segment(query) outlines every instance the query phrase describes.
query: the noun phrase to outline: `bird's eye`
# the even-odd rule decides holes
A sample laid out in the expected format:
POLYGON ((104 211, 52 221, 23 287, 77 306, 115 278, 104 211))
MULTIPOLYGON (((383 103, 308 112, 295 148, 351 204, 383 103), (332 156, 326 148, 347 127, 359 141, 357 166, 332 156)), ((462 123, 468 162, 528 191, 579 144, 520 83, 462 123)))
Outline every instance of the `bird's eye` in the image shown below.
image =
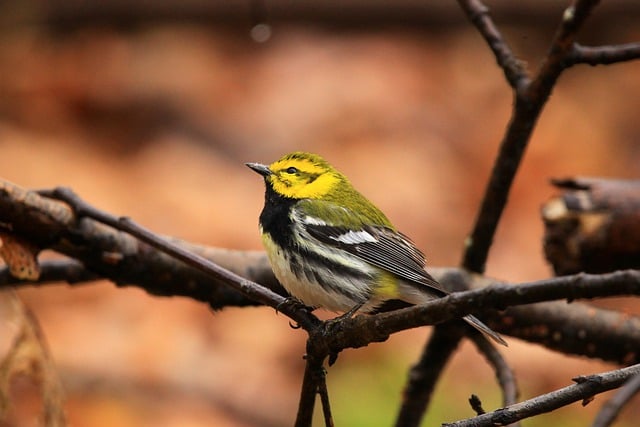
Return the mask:
POLYGON ((286 172, 289 174, 294 174, 298 173, 298 169, 294 167, 290 167, 286 169, 286 172))

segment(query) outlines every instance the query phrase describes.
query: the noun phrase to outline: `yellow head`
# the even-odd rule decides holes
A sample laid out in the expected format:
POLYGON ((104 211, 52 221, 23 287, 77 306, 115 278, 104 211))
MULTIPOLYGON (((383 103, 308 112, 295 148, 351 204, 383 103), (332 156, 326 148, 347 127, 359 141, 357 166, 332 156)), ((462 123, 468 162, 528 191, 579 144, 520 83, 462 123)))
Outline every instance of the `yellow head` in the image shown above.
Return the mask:
POLYGON ((300 199, 321 199, 335 191, 340 186, 350 187, 347 178, 334 168, 326 161, 318 155, 302 152, 295 152, 286 155, 268 166, 257 163, 247 163, 246 165, 258 173, 264 176, 266 183, 278 194, 287 198, 300 199))

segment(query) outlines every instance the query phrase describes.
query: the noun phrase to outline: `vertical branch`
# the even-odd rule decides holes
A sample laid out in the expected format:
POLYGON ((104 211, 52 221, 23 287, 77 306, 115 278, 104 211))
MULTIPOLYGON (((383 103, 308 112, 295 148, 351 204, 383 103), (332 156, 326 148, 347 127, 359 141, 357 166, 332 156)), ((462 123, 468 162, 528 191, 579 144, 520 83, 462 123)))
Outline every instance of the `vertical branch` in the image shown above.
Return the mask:
POLYGON ((462 262, 463 268, 480 273, 484 272, 489 250, 499 221, 506 205, 509 193, 534 127, 545 104, 561 72, 572 63, 566 59, 572 54, 574 36, 599 0, 578 0, 564 11, 563 18, 551 44, 549 51, 534 79, 530 83, 523 79, 518 80, 519 84, 514 86, 509 76, 512 72, 507 68, 510 62, 500 61, 510 50, 497 31, 488 32, 493 27, 478 24, 490 20, 481 1, 469 1, 461 2, 466 13, 484 37, 491 41, 490 45, 514 90, 515 99, 513 113, 502 141, 471 235, 467 240, 462 262), (484 17, 482 22, 474 17, 479 14, 484 17))
POLYGON ((424 349, 420 360, 411 368, 408 380, 404 390, 403 401, 396 420, 395 426, 410 427, 419 425, 429 403, 437 382, 444 370, 445 366, 457 348, 464 334, 464 329, 459 322, 449 322, 435 326, 432 334, 424 349))
MULTIPOLYGON (((333 427, 334 424, 330 408, 329 398, 326 383, 326 372, 323 366, 323 362, 327 355, 320 349, 315 346, 322 343, 316 341, 322 333, 318 334, 311 333, 307 343, 306 365, 305 370, 296 420, 295 427, 309 427, 312 425, 313 415, 315 407, 316 395, 319 394, 320 396, 326 427, 333 427)), ((317 328, 314 332, 318 332, 317 328)))
POLYGON ((312 425, 313 415, 315 406, 316 394, 318 389, 316 372, 318 367, 307 359, 304 375, 297 415, 295 423, 295 427, 308 427, 312 425))
POLYGON ((325 427, 333 427, 334 425, 331 409, 327 386, 326 383, 326 374, 324 370, 321 371, 322 377, 318 384, 318 393, 320 396, 325 423, 325 427))

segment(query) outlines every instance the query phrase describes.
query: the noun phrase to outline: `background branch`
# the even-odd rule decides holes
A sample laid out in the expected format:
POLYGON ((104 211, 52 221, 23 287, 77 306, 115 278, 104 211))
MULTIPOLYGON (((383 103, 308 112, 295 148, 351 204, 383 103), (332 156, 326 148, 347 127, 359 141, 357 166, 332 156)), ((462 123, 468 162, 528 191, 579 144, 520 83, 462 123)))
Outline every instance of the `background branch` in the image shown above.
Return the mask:
POLYGON ((575 42, 570 53, 567 58, 569 64, 573 65, 582 63, 594 66, 611 64, 628 61, 640 58, 640 43, 636 42, 616 45, 600 46, 583 46, 575 42))
MULTIPOLYGON (((547 55, 535 77, 529 82, 520 79, 514 91, 515 103, 510 121, 502 141, 471 233, 467 241, 461 264, 469 270, 480 273, 484 272, 486 262, 500 218, 505 207, 510 190, 537 120, 561 72, 569 65, 565 60, 571 52, 574 36, 598 1, 589 0, 583 1, 578 0, 566 10, 547 55)), ((494 32, 489 33, 488 26, 476 26, 485 39, 491 39, 492 51, 510 51, 505 41, 494 32)), ((477 2, 467 2, 468 15, 483 14, 483 3, 477 2)), ((501 62, 506 76, 513 74, 510 68, 504 69, 509 63, 501 62)))
POLYGON ((633 397, 640 392, 640 374, 636 374, 632 378, 628 379, 626 383, 618 390, 614 396, 605 403, 593 422, 592 427, 606 427, 612 424, 620 413, 623 407, 630 402, 633 397))
MULTIPOLYGON (((473 333, 470 337, 480 352, 494 369, 495 375, 502 392, 503 398, 503 406, 508 406, 516 403, 519 395, 519 392, 515 375, 513 371, 497 348, 484 337, 480 334, 473 333)), ((516 423, 513 427, 520 425, 516 423)))
MULTIPOLYGON (((254 304, 247 298, 233 292, 219 279, 209 278, 176 260, 140 243, 134 238, 88 219, 76 223, 63 202, 48 199, 5 182, 0 182, 0 222, 11 225, 12 232, 75 258, 97 273, 118 283, 135 283, 152 293, 189 296, 218 308, 228 305, 254 304), (46 242, 41 236, 49 236, 46 242)), ((328 352, 337 353, 347 347, 360 347, 372 342, 385 340, 388 335, 405 329, 439 322, 470 313, 484 311, 487 319, 490 309, 500 309, 513 305, 555 300, 638 294, 640 287, 640 273, 633 271, 622 272, 599 276, 575 275, 516 286, 504 285, 454 269, 432 270, 433 274, 445 285, 453 289, 483 287, 493 282, 492 288, 456 294, 424 306, 368 317, 358 317, 341 323, 342 333, 324 341, 328 352)), ((631 363, 639 357, 632 349, 640 347, 640 329, 637 318, 573 304, 547 305, 510 307, 504 315, 495 315, 492 326, 502 333, 541 343, 567 353, 594 356, 623 363, 631 363), (569 319, 578 326, 573 335, 565 330, 569 319), (593 322, 595 314, 600 322, 593 322)), ((229 264, 234 270, 253 278, 264 278, 266 283, 274 283, 270 268, 263 253, 208 249, 185 245, 189 249, 229 264)))
POLYGON ((421 425, 420 424, 430 402, 436 385, 443 373, 446 365, 458 347, 464 335, 464 329, 459 322, 448 322, 436 326, 430 336, 419 360, 409 371, 407 382, 404 388, 402 402, 395 423, 396 427, 408 427, 421 425))
POLYGON ((529 78, 525 69, 522 61, 518 60, 494 23, 490 16, 488 7, 478 0, 458 0, 459 5, 465 13, 470 21, 474 24, 493 52, 498 64, 502 69, 508 82, 513 89, 517 90, 529 83, 529 78))
POLYGON ((574 402, 587 399, 597 394, 620 387, 630 378, 640 373, 640 364, 604 373, 577 377, 572 380, 578 383, 510 406, 469 419, 443 425, 449 427, 489 427, 499 425, 506 425, 510 423, 554 410, 574 402))

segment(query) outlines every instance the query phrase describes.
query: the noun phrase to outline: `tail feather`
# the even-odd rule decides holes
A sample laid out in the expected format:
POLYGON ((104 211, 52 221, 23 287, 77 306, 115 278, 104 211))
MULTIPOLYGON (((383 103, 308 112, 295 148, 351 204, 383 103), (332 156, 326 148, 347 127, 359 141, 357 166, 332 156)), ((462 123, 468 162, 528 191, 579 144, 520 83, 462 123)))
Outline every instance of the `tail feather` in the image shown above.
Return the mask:
POLYGON ((506 346, 508 346, 507 342, 497 333, 491 329, 477 318, 472 315, 468 315, 463 318, 467 323, 475 328, 486 336, 492 339, 497 343, 506 346))

